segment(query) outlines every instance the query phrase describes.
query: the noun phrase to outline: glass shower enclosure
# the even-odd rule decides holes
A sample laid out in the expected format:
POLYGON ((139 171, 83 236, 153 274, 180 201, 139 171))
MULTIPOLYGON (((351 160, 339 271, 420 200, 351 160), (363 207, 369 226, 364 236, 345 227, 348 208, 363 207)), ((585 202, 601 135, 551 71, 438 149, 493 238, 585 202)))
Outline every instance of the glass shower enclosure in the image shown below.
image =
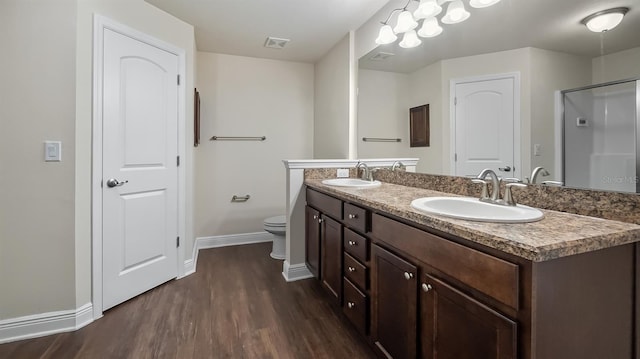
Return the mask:
POLYGON ((640 193, 639 177, 640 173, 640 127, 638 123, 640 116, 640 81, 635 79, 607 83, 562 91, 564 113, 563 118, 563 174, 565 186, 606 190, 640 193))

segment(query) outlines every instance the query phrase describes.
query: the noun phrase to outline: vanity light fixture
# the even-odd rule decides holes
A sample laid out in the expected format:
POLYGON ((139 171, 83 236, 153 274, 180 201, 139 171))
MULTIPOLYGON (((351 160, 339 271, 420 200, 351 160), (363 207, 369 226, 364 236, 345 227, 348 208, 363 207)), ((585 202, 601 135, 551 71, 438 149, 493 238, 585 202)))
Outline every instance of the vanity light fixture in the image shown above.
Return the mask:
POLYGON ((581 21, 590 31, 595 32, 603 32, 608 31, 614 28, 620 24, 622 20, 625 15, 630 9, 626 7, 619 7, 601 11, 588 16, 581 21))
MULTIPOLYGON (((393 9, 384 22, 375 41, 377 45, 383 45, 395 42, 401 34, 404 34, 399 45, 404 48, 412 48, 420 45, 422 41, 418 37, 426 38, 438 36, 443 30, 439 23, 450 24, 454 24, 462 22, 466 20, 470 17, 470 13, 466 10, 463 0, 408 0, 403 8, 393 9), (400 12, 397 18, 395 28, 389 24, 390 19, 396 12, 400 12), (416 9, 412 12, 408 9, 412 1, 419 3, 416 9), (447 12, 438 20, 437 16, 443 12, 443 6, 447 3, 447 12), (417 27, 421 28, 416 32, 417 27), (422 24, 418 23, 422 20, 422 24)), ((482 8, 492 6, 501 0, 469 0, 469 6, 476 8, 482 8)))
POLYGON ((415 30, 410 30, 404 33, 403 39, 399 44, 400 47, 405 48, 411 48, 419 46, 422 42, 418 37, 415 30))

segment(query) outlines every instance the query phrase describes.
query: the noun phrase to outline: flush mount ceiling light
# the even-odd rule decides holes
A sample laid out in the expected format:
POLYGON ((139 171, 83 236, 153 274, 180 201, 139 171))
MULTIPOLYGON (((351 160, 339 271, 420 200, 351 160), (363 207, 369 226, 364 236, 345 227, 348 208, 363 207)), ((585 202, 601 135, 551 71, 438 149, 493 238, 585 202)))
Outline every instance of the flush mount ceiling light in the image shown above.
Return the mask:
MULTIPOLYGON (((466 20, 470 17, 470 13, 466 10, 462 0, 407 0, 405 6, 401 8, 393 9, 381 26, 378 36, 375 41, 378 45, 390 44, 396 41, 401 34, 404 34, 400 46, 408 48, 419 46, 422 41, 418 37, 426 38, 438 36, 443 30, 439 23, 450 24, 454 24, 462 22, 466 20), (389 22, 392 17, 398 11, 395 27, 392 27, 389 22), (437 16, 441 14, 445 3, 448 3, 446 13, 438 20, 437 16), (418 4, 413 12, 409 10, 409 6, 415 1, 418 4), (416 33, 416 30, 419 26, 420 28, 416 33), (418 23, 422 20, 422 24, 418 23)), ((497 3, 501 0, 469 0, 469 5, 474 8, 485 8, 497 3)))
POLYGON ((629 10, 629 8, 623 7, 618 7, 620 8, 615 8, 601 11, 588 16, 581 21, 590 31, 595 32, 603 32, 608 31, 614 28, 620 24, 622 20, 625 15, 629 10))

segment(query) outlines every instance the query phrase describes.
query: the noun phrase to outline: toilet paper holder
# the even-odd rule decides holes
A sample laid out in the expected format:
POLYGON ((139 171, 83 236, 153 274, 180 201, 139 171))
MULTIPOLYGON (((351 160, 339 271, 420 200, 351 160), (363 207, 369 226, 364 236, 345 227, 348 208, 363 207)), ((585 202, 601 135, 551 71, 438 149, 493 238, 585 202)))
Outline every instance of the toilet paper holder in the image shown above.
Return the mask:
POLYGON ((250 199, 250 195, 248 194, 244 196, 233 195, 232 199, 231 197, 231 202, 245 202, 249 200, 250 199))

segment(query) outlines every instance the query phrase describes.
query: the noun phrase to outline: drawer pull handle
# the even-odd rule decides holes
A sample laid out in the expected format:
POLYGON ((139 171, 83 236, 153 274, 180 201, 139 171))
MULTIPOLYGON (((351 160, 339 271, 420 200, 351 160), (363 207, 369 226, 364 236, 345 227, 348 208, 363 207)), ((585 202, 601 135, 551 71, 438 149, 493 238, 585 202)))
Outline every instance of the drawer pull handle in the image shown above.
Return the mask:
POLYGON ((348 244, 351 246, 356 246, 357 244, 357 242, 350 240, 349 239, 348 244))
POLYGON ((349 309, 353 309, 355 307, 355 303, 351 302, 348 302, 347 305, 349 309))
POLYGON ((405 279, 409 280, 413 278, 414 277, 413 273, 405 272, 404 275, 405 279))
POLYGON ((422 286, 423 291, 425 292, 429 292, 432 288, 433 287, 429 284, 423 283, 422 286))
POLYGON ((358 218, 357 214, 349 214, 348 217, 350 219, 356 219, 358 218))
POLYGON ((349 266, 348 267, 349 272, 355 272, 356 270, 356 268, 349 266))

